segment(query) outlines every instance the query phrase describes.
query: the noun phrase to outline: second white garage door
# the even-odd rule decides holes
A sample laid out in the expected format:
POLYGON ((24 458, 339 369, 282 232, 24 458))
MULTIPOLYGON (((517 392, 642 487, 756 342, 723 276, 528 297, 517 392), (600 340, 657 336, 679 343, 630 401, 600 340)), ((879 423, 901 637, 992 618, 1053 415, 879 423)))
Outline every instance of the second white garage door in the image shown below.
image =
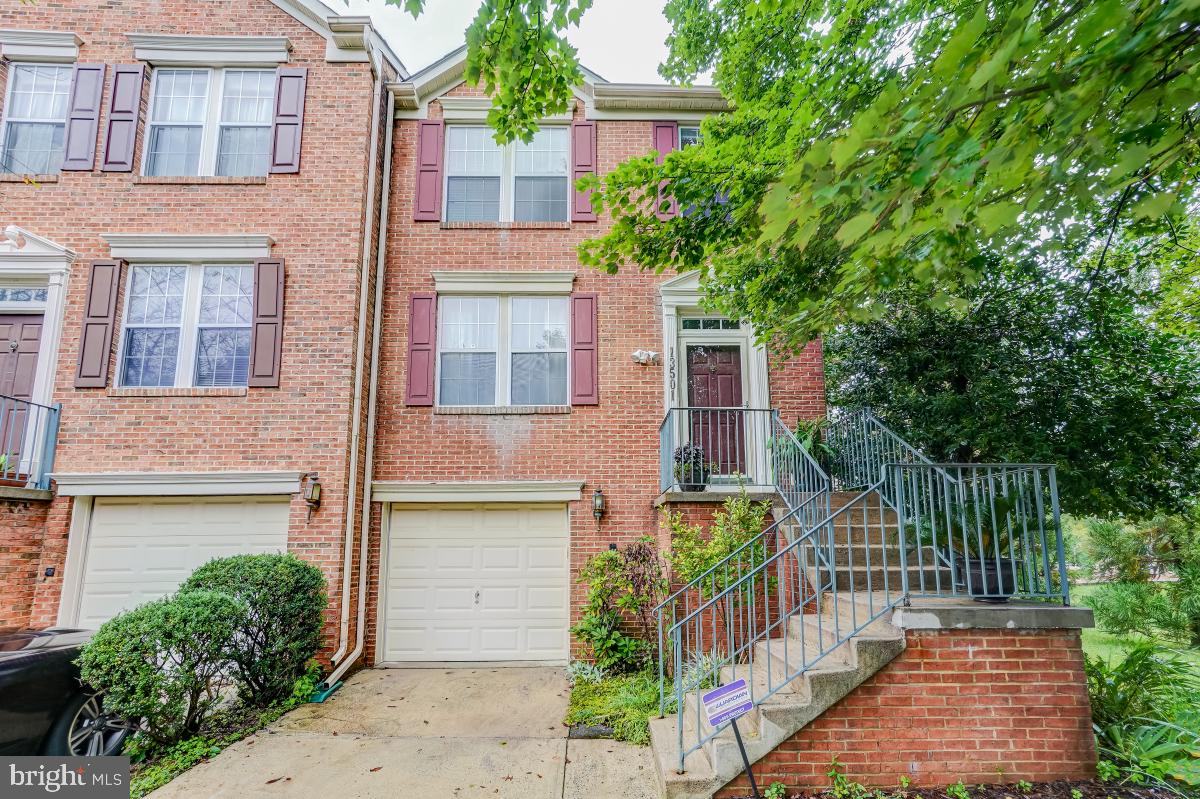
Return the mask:
POLYGON ((94 628, 121 611, 173 592, 196 568, 213 558, 237 554, 286 551, 289 513, 289 496, 248 497, 131 497, 95 498, 87 542, 77 621, 79 627, 94 628))
POLYGON ((568 653, 569 598, 568 515, 565 505, 490 504, 486 505, 393 505, 389 525, 381 661, 407 661, 566 660, 568 653))

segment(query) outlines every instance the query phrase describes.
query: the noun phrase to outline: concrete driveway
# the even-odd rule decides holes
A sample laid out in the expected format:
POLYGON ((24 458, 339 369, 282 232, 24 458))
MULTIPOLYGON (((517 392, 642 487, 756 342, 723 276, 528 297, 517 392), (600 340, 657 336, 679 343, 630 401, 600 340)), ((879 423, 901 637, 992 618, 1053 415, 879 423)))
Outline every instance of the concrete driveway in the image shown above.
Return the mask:
POLYGON ((364 797, 428 799, 484 797, 507 799, 655 799, 654 768, 648 749, 606 740, 569 740, 562 722, 569 693, 562 669, 538 667, 499 668, 371 669, 358 672, 325 704, 303 706, 279 720, 275 725, 233 746, 152 794, 153 799, 216 797, 287 797, 326 799, 364 797))

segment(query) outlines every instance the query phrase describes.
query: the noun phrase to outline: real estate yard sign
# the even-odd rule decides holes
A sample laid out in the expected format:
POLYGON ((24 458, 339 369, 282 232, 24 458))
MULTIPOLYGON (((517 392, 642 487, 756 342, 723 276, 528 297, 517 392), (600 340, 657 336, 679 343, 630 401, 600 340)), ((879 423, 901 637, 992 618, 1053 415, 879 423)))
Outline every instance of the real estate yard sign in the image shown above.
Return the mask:
POLYGON ((730 723, 750 782, 754 799, 761 799, 736 721, 740 717, 753 710, 754 704, 745 678, 740 678, 730 683, 704 693, 701 698, 709 725, 714 728, 726 723, 730 723))

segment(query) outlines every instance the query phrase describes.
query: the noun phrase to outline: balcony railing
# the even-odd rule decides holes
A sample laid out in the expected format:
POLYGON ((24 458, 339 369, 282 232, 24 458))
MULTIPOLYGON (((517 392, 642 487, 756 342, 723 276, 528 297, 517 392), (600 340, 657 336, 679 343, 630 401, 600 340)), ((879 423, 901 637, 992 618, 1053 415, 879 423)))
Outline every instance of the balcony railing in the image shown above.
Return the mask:
POLYGON ((0 485, 48 489, 55 456, 61 405, 47 406, 0 394, 0 485))
POLYGON ((660 491, 702 491, 723 486, 741 486, 747 489, 773 489, 768 442, 772 439, 773 411, 768 409, 683 407, 669 409, 660 427, 660 491))

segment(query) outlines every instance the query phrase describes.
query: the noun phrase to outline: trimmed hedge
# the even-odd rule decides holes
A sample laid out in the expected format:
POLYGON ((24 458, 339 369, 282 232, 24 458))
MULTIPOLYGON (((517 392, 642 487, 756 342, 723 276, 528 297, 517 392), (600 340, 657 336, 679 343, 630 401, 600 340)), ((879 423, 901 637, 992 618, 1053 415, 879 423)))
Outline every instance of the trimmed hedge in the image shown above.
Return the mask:
POLYGON ((245 620, 245 606, 223 592, 191 591, 141 605, 106 622, 84 648, 79 660, 82 680, 104 694, 105 708, 122 718, 143 719, 145 734, 159 744, 168 744, 195 733, 230 683, 229 643, 245 620))
POLYGON ((228 658, 235 665, 234 676, 241 699, 249 704, 264 706, 290 698, 297 680, 305 675, 308 664, 320 648, 324 612, 327 602, 325 576, 319 568, 290 554, 253 554, 215 559, 197 569, 180 588, 181 595, 195 591, 216 591, 227 595, 243 606, 243 615, 228 644, 228 658))

